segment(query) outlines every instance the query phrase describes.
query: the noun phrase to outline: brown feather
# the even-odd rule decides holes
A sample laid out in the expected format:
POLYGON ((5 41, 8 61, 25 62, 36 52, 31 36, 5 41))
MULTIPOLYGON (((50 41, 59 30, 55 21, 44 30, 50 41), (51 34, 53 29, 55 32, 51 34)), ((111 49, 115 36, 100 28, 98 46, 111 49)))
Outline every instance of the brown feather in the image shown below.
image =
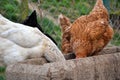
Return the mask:
POLYGON ((65 54, 73 52, 72 51, 72 49, 70 45, 70 31, 69 33, 70 29, 71 23, 69 19, 70 18, 68 18, 65 16, 61 14, 60 16, 59 14, 59 18, 58 18, 62 32, 62 44, 61 49, 62 47, 62 52, 65 54))
POLYGON ((90 15, 85 15, 80 17, 76 20, 75 20, 71 26, 70 32, 71 38, 70 43, 72 47, 73 51, 76 55, 76 58, 80 58, 90 56, 95 54, 103 49, 111 39, 113 35, 113 30, 109 24, 108 22, 109 18, 109 16, 106 8, 104 7, 103 2, 102 0, 97 0, 97 1, 93 9, 89 14, 90 15))

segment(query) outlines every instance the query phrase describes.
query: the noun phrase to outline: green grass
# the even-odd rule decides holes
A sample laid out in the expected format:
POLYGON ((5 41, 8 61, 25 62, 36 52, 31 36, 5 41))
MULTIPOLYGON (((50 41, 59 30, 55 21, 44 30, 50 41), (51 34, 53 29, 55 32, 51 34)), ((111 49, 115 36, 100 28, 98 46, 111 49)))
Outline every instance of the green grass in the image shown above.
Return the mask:
POLYGON ((116 1, 114 0, 110 0, 110 13, 113 14, 120 15, 120 0, 116 0, 116 1))
POLYGON ((52 17, 57 18, 60 13, 61 13, 67 16, 73 20, 80 16, 80 15, 84 15, 88 13, 89 13, 93 6, 95 0, 91 1, 85 0, 73 0, 76 2, 73 2, 69 0, 60 0, 62 1, 54 0, 43 0, 45 1, 41 1, 40 8, 41 8, 49 12, 50 14, 51 12, 51 16, 54 16, 52 17))
POLYGON ((13 1, 9 0, 0 0, 0 14, 4 15, 4 16, 13 21, 17 22, 19 18, 18 18, 20 14, 19 3, 18 4, 17 0, 11 0, 13 1))
POLYGON ((116 32, 113 37, 112 41, 111 42, 113 45, 120 46, 120 33, 116 32))
POLYGON ((39 18, 38 17, 38 22, 40 22, 41 26, 45 33, 49 34, 57 43, 57 45, 60 49, 61 43, 61 32, 60 27, 53 23, 53 21, 49 20, 49 19, 45 17, 41 19, 39 18))
POLYGON ((3 67, 0 67, 0 80, 5 80, 5 69, 7 68, 3 67))
MULTIPOLYGON (((60 13, 61 13, 67 16, 72 20, 74 20, 80 16, 80 15, 84 15, 89 13, 93 7, 96 1, 97 0, 41 0, 40 8, 41 8, 49 12, 51 16, 54 16, 52 17, 57 18, 60 13)), ((109 5, 110 11, 109 10, 110 14, 113 14, 120 15, 120 7, 119 3, 120 5, 120 0, 115 0, 117 1, 112 0, 108 1, 110 2, 110 7, 109 5)), ((105 6, 107 5, 106 3, 105 6)))
POLYGON ((38 0, 30 0, 33 2, 38 2, 38 0))

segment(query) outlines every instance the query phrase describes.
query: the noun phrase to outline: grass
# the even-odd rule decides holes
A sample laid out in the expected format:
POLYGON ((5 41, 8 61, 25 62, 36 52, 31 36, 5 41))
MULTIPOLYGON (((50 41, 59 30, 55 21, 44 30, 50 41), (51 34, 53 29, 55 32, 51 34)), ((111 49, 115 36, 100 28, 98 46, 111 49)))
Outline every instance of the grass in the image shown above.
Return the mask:
POLYGON ((5 80, 5 69, 7 68, 3 67, 0 67, 0 80, 5 80))
POLYGON ((120 0, 115 0, 117 1, 113 0, 110 0, 110 11, 111 9, 110 13, 113 14, 120 15, 120 0))
POLYGON ((33 2, 38 2, 38 0, 30 0, 33 2))
POLYGON ((18 4, 17 0, 11 0, 13 1, 9 0, 0 0, 0 14, 4 15, 4 16, 13 21, 17 22, 19 18, 18 18, 20 14, 19 6, 19 2, 18 4))
MULTIPOLYGON (((51 16, 54 16, 52 17, 57 18, 57 16, 61 13, 69 17, 70 18, 72 19, 70 20, 75 20, 77 18, 81 15, 84 15, 89 13, 93 7, 96 1, 97 0, 41 0, 40 8, 41 8, 49 12, 50 14, 51 12, 51 16)), ((120 8, 119 10, 120 5, 118 4, 120 4, 120 0, 115 0, 117 1, 112 0, 108 1, 110 2, 110 6, 107 6, 106 2, 105 5, 106 6, 110 8, 110 14, 119 14, 120 16, 120 8)))
POLYGON ((49 20, 49 19, 45 17, 41 19, 39 18, 38 17, 38 22, 40 22, 41 26, 45 33, 49 34, 57 43, 57 47, 58 45, 60 49, 61 43, 61 31, 59 26, 53 23, 53 21, 49 20))
POLYGON ((69 17, 70 18, 72 19, 70 20, 74 20, 81 15, 86 15, 84 14, 90 13, 88 12, 92 9, 94 2, 94 0, 93 1, 83 0, 78 1, 80 0, 74 0, 74 2, 67 0, 60 0, 62 1, 55 0, 51 0, 47 1, 49 0, 43 0, 45 1, 41 1, 40 8, 41 8, 49 12, 50 14, 51 12, 51 16, 54 16, 52 17, 57 18, 57 16, 61 13, 69 17), (92 3, 92 7, 91 5, 92 3))
POLYGON ((116 32, 113 37, 112 42, 111 40, 111 44, 118 46, 120 46, 120 33, 116 32))

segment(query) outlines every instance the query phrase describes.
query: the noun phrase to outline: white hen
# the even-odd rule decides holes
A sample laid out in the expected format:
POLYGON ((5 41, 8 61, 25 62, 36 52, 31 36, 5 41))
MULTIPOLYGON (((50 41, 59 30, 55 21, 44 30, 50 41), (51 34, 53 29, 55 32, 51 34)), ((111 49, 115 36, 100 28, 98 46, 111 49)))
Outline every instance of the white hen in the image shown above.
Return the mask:
POLYGON ((64 61, 65 59, 63 55, 56 45, 46 36, 36 28, 34 28, 17 23, 12 22, 5 18, 1 15, 0 16, 0 57, 1 61, 8 65, 14 63, 25 60, 26 59, 31 58, 40 57, 44 56, 47 60, 51 62, 60 61, 64 61))

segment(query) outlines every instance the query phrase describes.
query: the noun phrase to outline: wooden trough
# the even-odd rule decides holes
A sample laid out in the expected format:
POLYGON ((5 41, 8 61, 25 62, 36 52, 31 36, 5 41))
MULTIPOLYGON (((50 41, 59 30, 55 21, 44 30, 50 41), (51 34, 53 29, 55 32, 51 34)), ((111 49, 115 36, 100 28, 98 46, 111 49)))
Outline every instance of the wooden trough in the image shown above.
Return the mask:
MULTIPOLYGON (((74 59, 68 60, 64 62, 59 62, 49 63, 43 64, 43 63, 47 62, 44 60, 43 59, 42 65, 39 65, 38 59, 35 65, 34 63, 34 59, 30 65, 29 60, 27 64, 26 62, 28 61, 22 62, 24 63, 19 63, 8 66, 6 72, 6 76, 7 80, 120 80, 120 47, 109 47, 111 48, 107 48, 100 52, 101 53, 98 53, 103 55, 99 55, 76 60, 74 59)), ((68 59, 73 58, 72 56, 68 55, 66 55, 67 60, 68 59)), ((41 60, 40 58, 39 61, 41 60)))

